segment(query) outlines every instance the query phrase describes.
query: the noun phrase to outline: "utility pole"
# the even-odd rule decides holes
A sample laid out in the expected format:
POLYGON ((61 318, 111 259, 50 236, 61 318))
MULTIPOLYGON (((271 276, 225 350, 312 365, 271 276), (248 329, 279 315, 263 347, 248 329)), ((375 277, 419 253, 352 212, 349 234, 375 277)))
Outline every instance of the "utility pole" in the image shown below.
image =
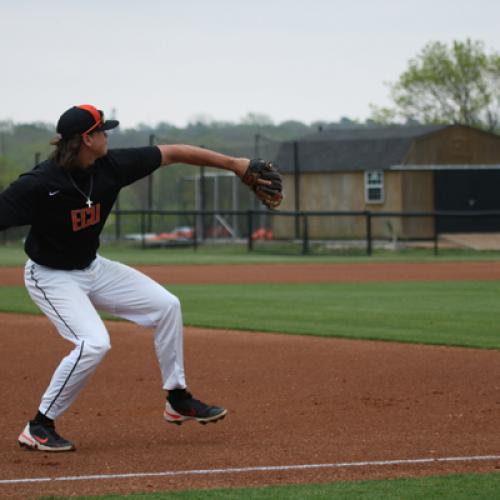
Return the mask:
MULTIPOLYGON (((152 232, 152 216, 151 212, 153 209, 153 172, 148 177, 148 194, 147 196, 148 200, 147 204, 149 213, 148 214, 147 232, 152 232)), ((155 143, 155 135, 150 133, 149 140, 149 145, 154 147, 155 143)))
POLYGON ((300 221, 298 213, 300 210, 300 171, 299 158, 298 141, 293 141, 293 156, 294 178, 294 208, 296 213, 295 218, 295 237, 297 240, 300 236, 300 221))

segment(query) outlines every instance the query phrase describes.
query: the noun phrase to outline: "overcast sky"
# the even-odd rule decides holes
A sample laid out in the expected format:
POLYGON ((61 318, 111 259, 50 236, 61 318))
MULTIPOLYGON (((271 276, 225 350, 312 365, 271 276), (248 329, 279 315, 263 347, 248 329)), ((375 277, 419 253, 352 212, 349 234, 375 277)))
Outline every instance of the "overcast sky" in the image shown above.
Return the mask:
POLYGON ((317 120, 336 121, 343 116, 364 120, 370 113, 369 104, 389 105, 388 89, 384 82, 395 82, 411 58, 431 39, 447 42, 469 38, 483 41, 488 51, 500 51, 500 3, 492 0, 178 0, 86 0, 82 2, 55 0, 0 0, 0 120, 11 119, 17 122, 44 121, 54 123, 62 111, 75 104, 92 103, 110 115, 113 108, 123 127, 132 127, 141 122, 153 125, 163 120, 182 127, 202 114, 217 120, 238 121, 249 112, 266 113, 276 122, 293 119, 309 123, 317 120))

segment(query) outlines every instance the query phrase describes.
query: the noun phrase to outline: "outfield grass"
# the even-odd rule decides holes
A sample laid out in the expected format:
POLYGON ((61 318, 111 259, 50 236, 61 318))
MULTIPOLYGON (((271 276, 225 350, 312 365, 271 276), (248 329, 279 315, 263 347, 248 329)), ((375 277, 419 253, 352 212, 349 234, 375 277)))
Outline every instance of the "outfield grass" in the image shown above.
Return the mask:
MULTIPOLYGON (((205 327, 338 337, 500 349, 500 282, 464 281, 460 282, 421 282, 296 284, 196 285, 175 285, 168 288, 181 299, 185 324, 205 327)), ((0 310, 6 312, 35 313, 39 312, 23 287, 1 287, 0 292, 0 310)))
POLYGON ((116 495, 95 497, 78 497, 74 500, 89 500, 98 498, 102 500, 119 500, 124 498, 138 500, 182 499, 197 500, 224 499, 264 499, 268 500, 287 499, 297 500, 308 499, 345 499, 354 500, 359 499, 382 500, 420 499, 477 500, 489 500, 499 497, 500 487, 500 473, 485 474, 453 475, 422 478, 344 482, 266 487, 261 488, 198 490, 177 492, 167 492, 152 494, 132 494, 125 496, 116 495))
MULTIPOLYGON (((328 255, 312 255, 304 256, 285 251, 279 253, 275 250, 260 249, 254 252, 248 252, 245 245, 222 244, 201 246, 196 250, 191 247, 179 248, 160 248, 142 249, 136 245, 132 246, 125 244, 106 244, 101 247, 100 252, 103 256, 123 262, 130 265, 191 264, 238 264, 261 263, 331 263, 339 262, 343 263, 352 262, 432 262, 455 261, 492 261, 500 259, 500 253, 492 251, 480 251, 451 249, 441 250, 436 257, 431 249, 407 249, 396 251, 376 250, 371 257, 358 250, 339 252, 328 255)), ((0 245, 0 266, 23 266, 27 258, 20 244, 0 245)))
POLYGON ((489 348, 500 348, 499 300, 500 294, 500 282, 397 282, 393 283, 305 284, 177 286, 171 288, 181 299, 187 323, 199 326, 325 336, 424 343, 489 348))

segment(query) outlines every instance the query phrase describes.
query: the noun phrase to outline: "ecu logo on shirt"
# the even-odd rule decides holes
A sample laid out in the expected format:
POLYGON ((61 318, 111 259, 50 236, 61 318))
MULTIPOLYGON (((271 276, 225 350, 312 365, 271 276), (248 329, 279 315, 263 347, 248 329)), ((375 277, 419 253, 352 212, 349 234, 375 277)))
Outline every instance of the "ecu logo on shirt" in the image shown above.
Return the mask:
POLYGON ((100 203, 96 203, 98 204, 92 206, 79 209, 72 210, 71 213, 72 226, 73 232, 77 232, 90 226, 95 225, 99 223, 101 219, 100 212, 100 203))

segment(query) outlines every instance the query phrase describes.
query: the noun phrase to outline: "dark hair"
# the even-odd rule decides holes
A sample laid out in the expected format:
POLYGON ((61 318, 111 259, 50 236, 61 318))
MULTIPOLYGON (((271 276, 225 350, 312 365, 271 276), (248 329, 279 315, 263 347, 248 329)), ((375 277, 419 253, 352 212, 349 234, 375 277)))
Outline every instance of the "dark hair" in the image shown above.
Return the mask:
POLYGON ((50 156, 50 159, 54 161, 59 166, 66 170, 73 170, 78 167, 77 162, 77 157, 81 144, 82 138, 79 134, 68 139, 60 139, 55 145, 55 149, 50 156))

